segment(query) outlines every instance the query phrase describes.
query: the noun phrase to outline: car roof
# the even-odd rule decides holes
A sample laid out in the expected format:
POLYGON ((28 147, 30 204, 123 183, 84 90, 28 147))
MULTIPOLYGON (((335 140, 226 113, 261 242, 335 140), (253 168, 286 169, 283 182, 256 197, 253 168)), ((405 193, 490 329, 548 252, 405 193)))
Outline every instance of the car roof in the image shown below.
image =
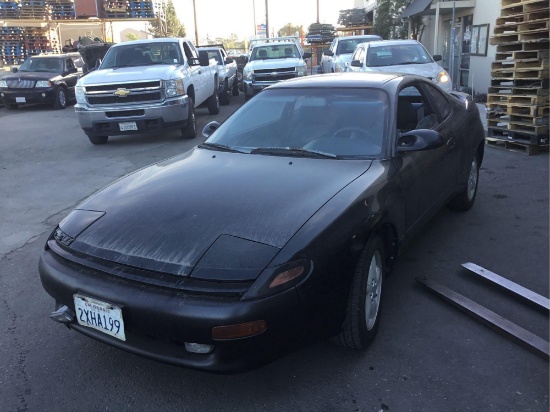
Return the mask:
POLYGON ((378 41, 370 42, 368 43, 369 47, 380 47, 384 46, 405 45, 421 45, 421 43, 415 40, 380 40, 382 41, 378 41))
POLYGON ((337 37, 338 40, 357 39, 358 38, 381 38, 381 36, 377 35, 355 35, 353 36, 347 36, 337 37))
POLYGON ((382 88, 388 82, 397 78, 412 77, 418 77, 400 73, 375 72, 363 73, 355 72, 353 73, 335 73, 309 76, 292 79, 277 83, 269 87, 270 89, 283 88, 330 88, 334 87, 355 88, 382 88))

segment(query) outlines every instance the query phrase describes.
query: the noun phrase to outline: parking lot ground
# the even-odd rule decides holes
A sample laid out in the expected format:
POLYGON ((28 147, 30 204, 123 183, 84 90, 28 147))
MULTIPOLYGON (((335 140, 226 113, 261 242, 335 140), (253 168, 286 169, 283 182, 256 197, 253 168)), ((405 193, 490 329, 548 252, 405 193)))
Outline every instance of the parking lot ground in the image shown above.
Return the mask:
MULTIPOLYGON (((176 131, 164 135, 116 138, 103 146, 92 146, 79 128, 71 108, 61 111, 28 107, 13 113, 0 108, 0 189, 2 193, 0 243, 0 411, 152 411, 382 411, 549 411, 549 363, 450 306, 416 282, 417 276, 429 276, 547 340, 549 336, 548 316, 460 268, 462 263, 471 261, 547 297, 549 292, 549 154, 529 157, 488 147, 480 173, 480 187, 474 208, 465 214, 443 209, 406 250, 385 282, 381 326, 375 343, 365 352, 346 351, 326 341, 306 347, 260 369, 240 375, 218 376, 170 366, 132 355, 96 342, 47 319, 54 302, 41 288, 36 263, 48 235, 60 219, 81 200, 118 177, 156 161, 187 150, 201 140, 178 140, 176 131)), ((213 118, 222 120, 245 100, 242 95, 216 116, 208 116, 206 109, 197 111, 200 127, 213 118)))

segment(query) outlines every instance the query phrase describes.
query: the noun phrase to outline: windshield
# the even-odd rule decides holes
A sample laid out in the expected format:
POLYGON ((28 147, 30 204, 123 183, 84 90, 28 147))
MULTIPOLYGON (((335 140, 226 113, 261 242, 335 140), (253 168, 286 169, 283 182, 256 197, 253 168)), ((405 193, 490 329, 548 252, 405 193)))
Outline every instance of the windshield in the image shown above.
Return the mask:
POLYGON ((181 54, 177 43, 173 42, 153 42, 149 43, 145 43, 124 45, 110 48, 99 69, 103 69, 132 66, 142 66, 160 64, 182 64, 182 59, 181 54))
POLYGON ((63 72, 63 62, 61 59, 53 57, 51 58, 38 57, 34 58, 29 58, 20 66, 19 71, 24 72, 46 72, 59 73, 63 72))
POLYGON ((239 151, 271 155, 304 156, 304 152, 321 153, 327 157, 350 158, 378 157, 381 153, 387 126, 388 101, 384 92, 373 89, 294 89, 284 89, 264 90, 221 125, 206 142, 221 145, 239 151))
POLYGON ((381 37, 358 37, 351 39, 339 40, 337 47, 336 54, 350 54, 354 52, 356 47, 358 44, 372 41, 381 40, 381 37))
POLYGON ((294 44, 289 43, 284 45, 267 45, 254 47, 251 54, 250 61, 257 60, 273 59, 290 58, 296 58, 300 56, 298 50, 294 44))
POLYGON ((405 45, 393 45, 385 46, 369 47, 367 55, 367 67, 372 67, 389 66, 409 64, 424 64, 433 62, 432 58, 420 44, 407 44, 405 45))

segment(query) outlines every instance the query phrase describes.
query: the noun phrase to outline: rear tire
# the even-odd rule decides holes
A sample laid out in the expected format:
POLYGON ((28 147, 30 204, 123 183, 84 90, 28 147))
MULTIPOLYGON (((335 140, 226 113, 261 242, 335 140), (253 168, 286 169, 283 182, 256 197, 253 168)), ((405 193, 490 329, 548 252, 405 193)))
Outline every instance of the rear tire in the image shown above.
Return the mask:
POLYGON ((61 109, 65 109, 67 106, 68 97, 66 89, 64 87, 60 86, 55 90, 54 95, 54 101, 53 105, 54 109, 58 110, 61 109))
POLYGON ((236 75, 233 84, 232 91, 232 95, 234 96, 239 96, 239 86, 237 77, 236 75))
POLYGON ((372 343, 377 333, 380 321, 380 310, 382 299, 382 286, 384 275, 384 265, 385 259, 384 243, 379 236, 373 234, 366 244, 360 256, 352 282, 345 317, 340 334, 332 338, 333 342, 345 347, 355 349, 365 349, 372 343))
POLYGON ((92 144, 97 145, 106 144, 108 140, 108 136, 107 136, 88 135, 87 135, 89 139, 92 144))
POLYGON ((220 104, 224 105, 228 105, 229 103, 229 93, 228 89, 229 87, 227 78, 224 83, 224 90, 220 96, 219 95, 220 104))
POLYGON ((216 81, 216 86, 213 93, 207 100, 207 105, 209 113, 213 115, 219 114, 220 110, 220 103, 218 93, 217 83, 216 81))
POLYGON ((181 129, 182 137, 186 139, 192 139, 196 137, 197 131, 196 122, 196 118, 193 99, 190 96, 188 102, 189 104, 187 125, 181 129))
POLYGON ((459 211, 467 211, 471 209, 475 201, 479 179, 479 164, 477 152, 474 156, 470 165, 470 169, 466 188, 461 192, 456 195, 451 200, 448 204, 449 208, 459 211))

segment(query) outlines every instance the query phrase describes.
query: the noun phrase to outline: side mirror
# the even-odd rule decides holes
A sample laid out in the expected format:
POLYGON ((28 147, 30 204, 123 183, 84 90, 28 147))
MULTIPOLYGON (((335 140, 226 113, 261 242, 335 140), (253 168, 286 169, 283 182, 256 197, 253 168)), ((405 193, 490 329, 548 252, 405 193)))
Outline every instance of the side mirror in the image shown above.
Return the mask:
POLYGON ((12 67, 11 70, 12 73, 16 73, 18 72, 18 68, 16 67, 12 67))
POLYGON ((407 132, 399 136, 397 142, 397 153, 420 151, 434 149, 443 146, 445 142, 443 137, 436 131, 428 129, 418 129, 407 132))
POLYGON ((358 67, 358 68, 362 67, 362 64, 360 60, 352 60, 351 63, 350 63, 352 67, 358 67))
POLYGON ((69 68, 66 73, 69 74, 73 74, 78 72, 77 68, 73 67, 71 68, 69 68))
POLYGON ((226 58, 225 60, 225 64, 230 64, 234 62, 234 59, 232 58, 226 58))
MULTIPOLYGON (((210 64, 210 60, 206 51, 202 50, 200 50, 199 53, 198 64, 203 67, 211 65, 210 64)), ((196 63, 192 65, 197 65, 196 63)))
POLYGON ((89 70, 87 66, 85 64, 82 68, 82 73, 84 74, 88 73, 89 70))
POLYGON ((303 55, 303 59, 307 59, 312 57, 312 54, 309 52, 305 52, 303 55))
POLYGON ((330 50, 326 50, 324 53, 325 56, 334 56, 334 53, 330 50))
POLYGON ((433 60, 437 62, 437 61, 441 61, 442 59, 442 55, 433 55, 433 60))
POLYGON ((220 123, 216 121, 211 121, 213 122, 209 122, 203 129, 202 132, 203 136, 207 138, 211 136, 218 127, 219 129, 220 123))

